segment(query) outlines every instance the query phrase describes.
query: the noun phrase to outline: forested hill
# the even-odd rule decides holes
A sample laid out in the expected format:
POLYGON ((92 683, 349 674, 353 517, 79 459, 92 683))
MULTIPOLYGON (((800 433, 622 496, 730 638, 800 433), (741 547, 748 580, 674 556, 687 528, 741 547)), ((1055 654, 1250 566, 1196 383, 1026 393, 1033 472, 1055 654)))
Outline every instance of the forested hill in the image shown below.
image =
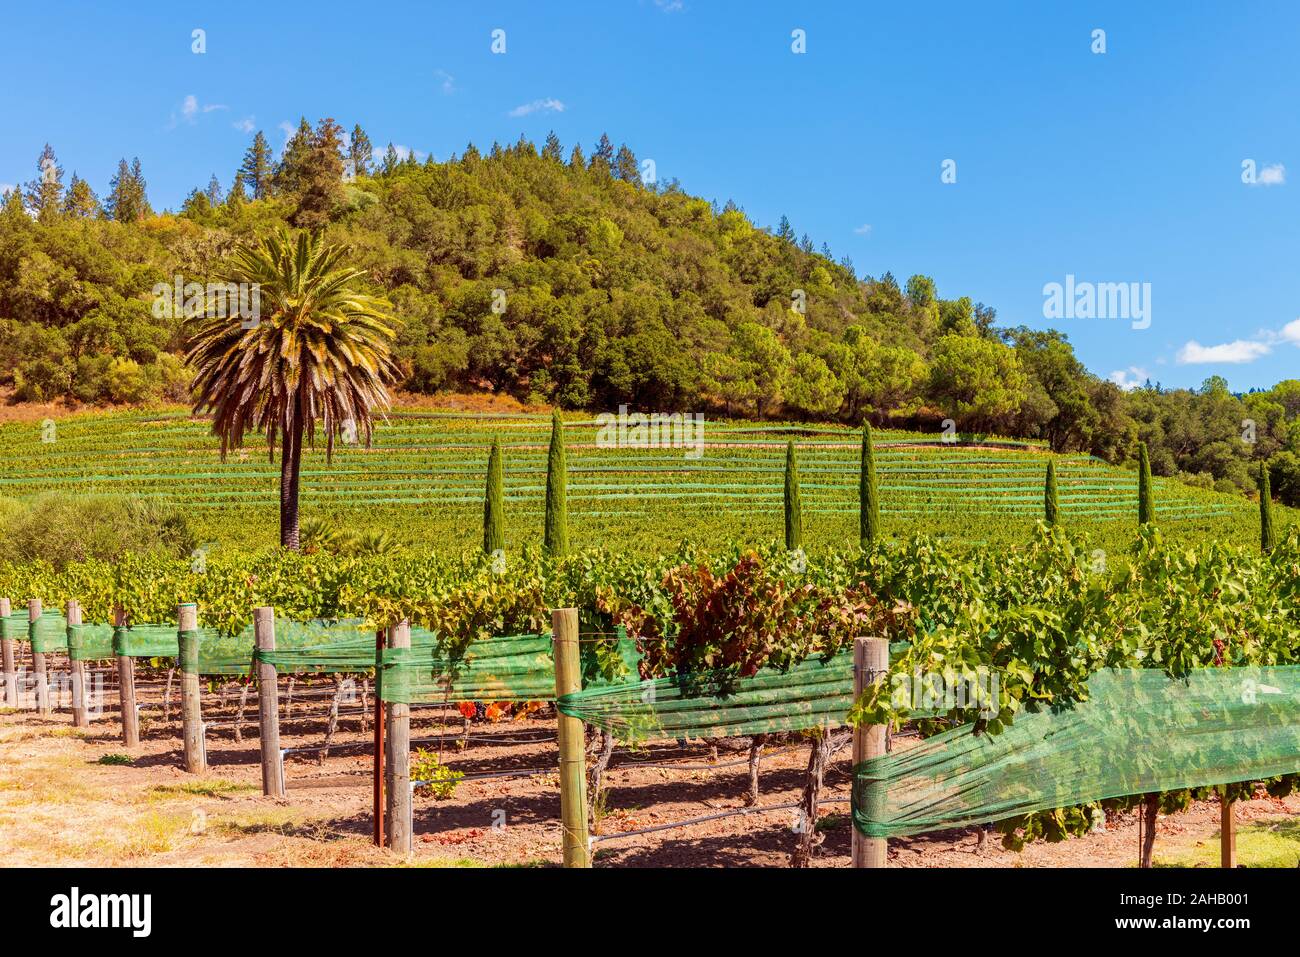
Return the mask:
POLYGON ((214 281, 234 244, 283 225, 324 229, 349 247, 402 320, 398 350, 411 392, 490 390, 569 408, 719 411, 935 428, 949 418, 962 430, 1045 438, 1058 450, 1086 450, 1116 462, 1131 456, 1139 437, 1151 445, 1153 470, 1197 482, 1253 489, 1257 460, 1271 462, 1275 490, 1285 501, 1300 498, 1300 380, 1240 398, 1215 379, 1195 392, 1142 388, 1129 394, 1085 371, 1060 333, 996 328, 994 311, 965 297, 941 298, 930 278, 864 277, 782 221, 775 230, 761 228, 731 201, 722 209, 669 183, 645 184, 636 155, 602 136, 590 157, 549 137, 541 149, 526 140, 482 154, 472 146, 445 163, 400 159, 393 147, 375 164, 366 134, 323 120, 314 128, 304 121, 277 160, 259 133, 239 170, 222 171, 175 212, 154 213, 141 164, 121 162, 102 199, 47 146, 30 185, 6 194, 0 217, 0 385, 12 384, 16 400, 70 397, 93 403, 186 398, 189 377, 179 358, 185 333, 176 320, 154 317, 154 284, 214 281), (1246 419, 1255 423, 1249 442, 1242 439, 1246 419))

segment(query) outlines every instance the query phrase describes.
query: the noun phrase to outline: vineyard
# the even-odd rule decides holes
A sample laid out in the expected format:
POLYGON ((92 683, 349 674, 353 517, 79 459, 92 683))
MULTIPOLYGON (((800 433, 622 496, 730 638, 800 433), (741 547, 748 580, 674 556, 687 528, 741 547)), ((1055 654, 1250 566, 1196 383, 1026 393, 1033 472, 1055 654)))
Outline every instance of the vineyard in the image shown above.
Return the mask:
MULTIPOLYGON (((686 540, 715 549, 734 541, 759 543, 780 538, 785 443, 794 441, 799 453, 808 546, 838 546, 857 538, 859 432, 840 427, 712 421, 673 435, 673 445, 646 448, 632 432, 619 439, 593 419, 568 421, 570 533, 576 546, 602 545, 635 551, 673 549, 686 540)), ((504 451, 505 529, 510 550, 536 541, 542 513, 549 416, 398 412, 379 425, 372 447, 341 443, 329 463, 323 449, 307 452, 302 472, 304 517, 387 531, 412 546, 434 541, 454 551, 477 543, 488 446, 497 437, 504 451)), ((254 444, 222 459, 207 422, 177 413, 86 415, 60 420, 44 430, 38 422, 0 425, 0 497, 29 498, 43 491, 62 490, 80 495, 131 493, 183 503, 204 543, 246 547, 271 545, 278 498, 278 467, 254 444)), ((876 439, 883 531, 896 539, 922 532, 975 544, 1024 542, 1042 514, 1044 468, 1049 460, 1056 465, 1062 521, 1090 536, 1098 548, 1121 548, 1130 535, 1137 475, 1085 455, 1052 455, 1039 445, 970 436, 881 432, 876 439)), ((1161 524, 1172 541, 1218 540, 1246 544, 1256 539, 1255 509, 1246 499, 1156 478, 1161 524)), ((1294 521, 1292 510, 1278 509, 1281 527, 1294 521)))

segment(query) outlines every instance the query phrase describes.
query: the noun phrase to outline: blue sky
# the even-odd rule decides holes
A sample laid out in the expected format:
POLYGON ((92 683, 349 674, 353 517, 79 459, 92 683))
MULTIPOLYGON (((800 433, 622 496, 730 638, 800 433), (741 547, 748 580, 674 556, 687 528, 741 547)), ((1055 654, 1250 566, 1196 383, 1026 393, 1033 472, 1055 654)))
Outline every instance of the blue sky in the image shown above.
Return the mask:
POLYGON ((1239 391, 1300 374, 1300 124, 1295 123, 1300 3, 750 3, 697 0, 605 0, 599 3, 141 3, 28 4, 6 11, 0 184, 30 180, 42 145, 51 142, 68 174, 76 170, 102 195, 120 157, 140 156, 155 207, 174 207, 215 172, 227 186, 255 128, 281 146, 281 124, 331 115, 348 129, 359 121, 376 144, 392 143, 443 159, 472 140, 481 147, 556 130, 567 152, 576 140, 588 151, 603 130, 691 192, 723 202, 732 197, 762 226, 787 215, 796 231, 851 257, 860 274, 932 275, 943 297, 966 295, 997 308, 1000 324, 1054 325, 1067 333, 1093 372, 1184 387, 1220 373, 1239 391), (1138 329, 1127 319, 1044 319, 1044 286, 1069 275, 1081 283, 1150 283, 1150 326, 1138 329), (206 54, 191 52, 194 29, 206 31, 206 54), (942 163, 956 162, 956 183, 941 183, 942 163), (495 29, 505 30, 505 54, 490 50, 495 29), (793 30, 805 30, 806 53, 793 53, 793 30), (1245 160, 1254 160, 1257 183, 1242 183, 1245 160), (1105 30, 1105 53, 1093 53, 1096 29, 1105 30))

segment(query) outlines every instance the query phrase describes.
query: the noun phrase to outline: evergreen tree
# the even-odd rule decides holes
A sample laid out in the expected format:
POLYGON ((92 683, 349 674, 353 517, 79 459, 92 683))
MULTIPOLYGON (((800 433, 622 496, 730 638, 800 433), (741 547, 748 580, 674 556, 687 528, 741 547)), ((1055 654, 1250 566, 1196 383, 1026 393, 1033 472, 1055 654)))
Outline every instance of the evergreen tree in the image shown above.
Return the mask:
POLYGON ((247 201, 247 195, 244 188, 244 184, 242 175, 237 173, 227 196, 226 204, 229 209, 234 210, 244 205, 247 201))
POLYGON ((543 158, 558 162, 562 161, 561 146, 560 141, 552 129, 547 136, 541 154, 543 158))
POLYGON ((50 223, 57 219, 62 211, 63 191, 63 169, 58 163, 54 152, 50 144, 46 143, 37 161, 38 176, 27 184, 27 206, 41 223, 50 223))
POLYGON ((4 193, 4 204, 3 211, 6 218, 10 220, 27 221, 24 203, 20 189, 16 186, 4 193))
POLYGON ((245 153, 244 160, 237 173, 251 193, 252 198, 256 200, 267 199, 273 192, 274 166, 272 152, 262 131, 258 131, 255 135, 253 142, 245 153))
POLYGON ((481 159, 480 153, 474 144, 471 141, 467 146, 462 159, 464 165, 469 166, 481 159))
POLYGON ((504 549, 503 465, 499 437, 494 436, 488 462, 485 498, 484 503, 483 550, 487 556, 504 549))
POLYGON ((298 193, 302 187, 301 182, 308 159, 313 149, 315 134, 305 118, 301 116, 298 128, 287 142, 273 177, 274 188, 277 192, 288 193, 298 193))
POLYGON ((614 148, 606 133, 602 133, 596 149, 590 160, 590 168, 598 172, 608 175, 612 172, 614 157, 614 148))
POLYGON ((548 456, 545 503, 544 551, 548 556, 562 557, 568 553, 567 505, 567 471, 562 421, 557 410, 553 415, 553 423, 548 456))
POLYGON ((203 223, 209 216, 213 209, 206 193, 195 188, 189 193, 181 207, 181 216, 203 223))
POLYGON ((138 157, 130 167, 124 159, 120 160, 117 172, 110 182, 110 191, 105 205, 107 214, 117 222, 131 223, 151 214, 145 193, 145 186, 138 157))
POLYGON ((879 538, 880 534, 879 498, 871 427, 869 423, 864 423, 861 454, 860 477, 860 544, 865 549, 879 538))
POLYGON ((1266 555, 1270 554, 1276 546, 1277 539, 1272 517, 1271 506, 1272 502, 1271 495, 1270 475, 1266 462, 1260 461, 1258 475, 1258 483, 1260 499, 1261 535, 1261 550, 1266 555))
POLYGON ((320 120, 312 138, 310 151, 303 158, 297 178, 298 189, 300 193, 298 206, 291 219, 298 228, 319 229, 327 224, 335 208, 341 203, 343 195, 342 179, 344 171, 344 161, 342 153, 342 129, 331 117, 320 120))
POLYGON ((400 163, 399 155, 391 141, 388 145, 383 159, 379 171, 381 175, 388 175, 395 171, 400 163))
POLYGON ((618 150, 614 164, 614 175, 621 180, 638 186, 641 182, 637 160, 630 148, 623 143, 618 150))
POLYGON ((793 243, 795 238, 793 230, 786 216, 782 215, 780 219, 776 233, 777 238, 787 243, 793 243))
POLYGON ((790 441, 787 446, 784 492, 785 540, 787 551, 802 548, 802 522, 800 484, 794 442, 790 441))
POLYGON ((213 174, 205 191, 205 194, 211 208, 215 208, 221 205, 224 201, 224 196, 222 187, 216 175, 213 174))
POLYGON ((1045 521, 1049 526, 1057 524, 1058 519, 1058 486, 1054 460, 1049 459, 1046 470, 1045 495, 1045 521))
POLYGON ((580 144, 575 143, 570 155, 569 164, 570 168, 581 170, 586 168, 586 162, 580 144))
POLYGON ((64 214, 72 218, 87 219, 97 218, 101 212, 98 198, 86 180, 82 179, 74 172, 70 182, 68 191, 64 201, 63 210, 64 214))
POLYGON ((354 127, 349 139, 349 160, 353 175, 359 177, 368 175, 373 150, 371 142, 362 128, 357 123, 354 127))
POLYGON ((1139 500, 1138 517, 1139 525, 1148 524, 1154 522, 1155 512, 1152 481, 1147 446, 1144 442, 1139 444, 1139 500))

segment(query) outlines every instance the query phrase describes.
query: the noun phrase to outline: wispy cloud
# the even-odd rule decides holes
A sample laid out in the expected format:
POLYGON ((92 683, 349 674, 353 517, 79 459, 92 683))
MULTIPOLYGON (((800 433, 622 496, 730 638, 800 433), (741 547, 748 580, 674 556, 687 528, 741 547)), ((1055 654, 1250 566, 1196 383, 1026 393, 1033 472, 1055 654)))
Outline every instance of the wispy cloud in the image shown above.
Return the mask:
POLYGON ((255 118, 250 115, 234 122, 232 126, 245 134, 254 132, 255 126, 255 118))
POLYGON ((1193 339, 1179 349, 1176 358, 1177 364, 1246 364, 1268 355, 1280 344, 1289 344, 1300 347, 1300 318, 1288 323, 1279 330, 1263 330, 1251 339, 1241 339, 1205 347, 1193 339))
POLYGON ((1118 370, 1111 373, 1108 378, 1126 392, 1136 389, 1149 379, 1149 372, 1144 368, 1133 365, 1124 370, 1118 370))
POLYGON ((435 77, 439 78, 441 92, 445 95, 451 95, 455 90, 454 76, 442 69, 438 69, 434 71, 435 77))
POLYGON ((870 234, 872 230, 872 226, 869 224, 863 224, 853 229, 853 232, 858 235, 865 236, 870 234))
POLYGON ((292 137, 296 130, 296 126, 289 121, 285 120, 280 122, 277 127, 282 133, 286 142, 292 137))
POLYGON ((554 97, 535 100, 511 109, 508 115, 512 117, 522 117, 538 112, 564 112, 565 104, 554 97))
MULTIPOLYGON (((201 104, 196 95, 190 94, 184 97, 180 107, 180 120, 192 125, 197 122, 198 117, 202 114, 229 109, 225 104, 201 104)), ((169 128, 174 128, 178 122, 177 114, 173 113, 170 119, 169 128)))
POLYGON ((1256 178, 1255 185, 1264 186, 1273 186, 1285 184, 1285 168, 1283 164, 1279 163, 1262 167, 1259 171, 1256 178))
POLYGON ((654 5, 662 11, 666 13, 670 13, 679 12, 685 9, 684 3, 680 0, 654 0, 654 5))

